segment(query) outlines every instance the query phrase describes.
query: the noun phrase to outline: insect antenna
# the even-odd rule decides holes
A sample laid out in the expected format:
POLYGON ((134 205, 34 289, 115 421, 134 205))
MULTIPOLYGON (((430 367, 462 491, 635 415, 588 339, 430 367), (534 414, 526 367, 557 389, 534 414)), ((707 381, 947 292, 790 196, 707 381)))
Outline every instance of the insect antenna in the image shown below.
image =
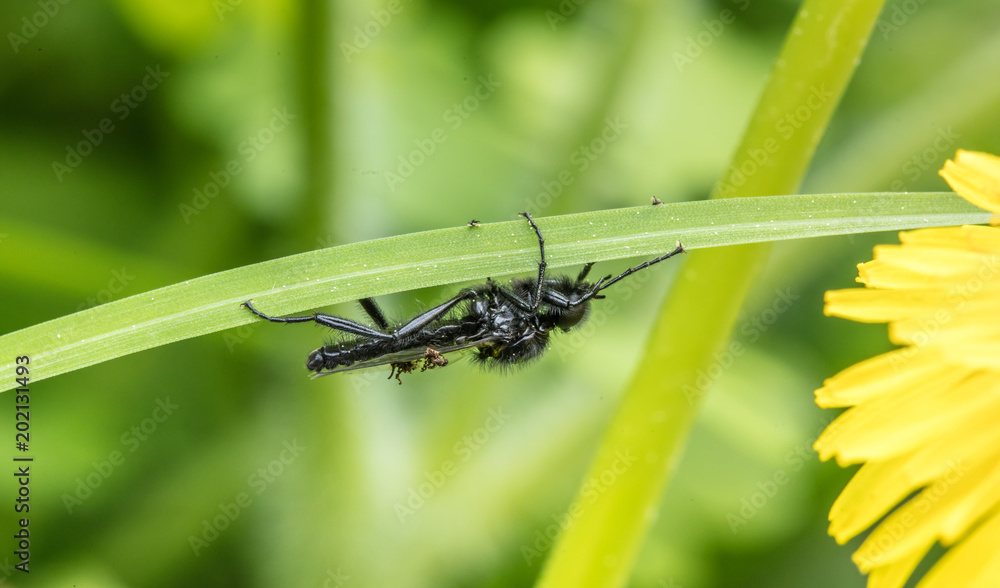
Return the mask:
POLYGON ((677 242, 675 249, 668 253, 631 268, 612 278, 608 276, 600 279, 589 292, 580 299, 577 304, 581 303, 592 298, 595 299, 601 299, 605 297, 598 293, 604 290, 626 277, 638 271, 646 268, 679 254, 686 252, 682 244, 677 242))

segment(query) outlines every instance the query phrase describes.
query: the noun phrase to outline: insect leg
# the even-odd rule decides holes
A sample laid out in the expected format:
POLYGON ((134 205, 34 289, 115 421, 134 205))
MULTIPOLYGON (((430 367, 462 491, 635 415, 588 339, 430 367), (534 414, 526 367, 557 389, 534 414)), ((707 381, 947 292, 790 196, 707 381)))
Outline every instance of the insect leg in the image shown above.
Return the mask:
POLYGON ((351 320, 322 313, 314 313, 313 319, 317 324, 341 331, 374 339, 389 340, 394 339, 393 335, 386 334, 351 320))
POLYGON ((585 265, 582 269, 577 278, 577 282, 581 282, 585 280, 595 262, 590 262, 585 265))
POLYGON ((568 298, 560 293, 553 290, 548 290, 543 293, 543 300, 550 305, 558 308, 569 309, 574 305, 570 303, 568 298))
POLYGON ((372 298, 364 298, 359 300, 360 304, 365 311, 373 320, 379 328, 384 330, 388 329, 389 324, 380 308, 372 298))
POLYGON ((447 301, 415 317, 398 329, 392 337, 397 338, 404 337, 418 331, 432 322, 438 319, 448 312, 460 302, 470 298, 476 296, 476 292, 466 291, 447 301))
POLYGON ((524 212, 520 215, 527 219, 530 225, 534 230, 537 236, 540 250, 540 261, 538 265, 538 277, 536 293, 532 303, 531 311, 536 311, 539 305, 542 291, 545 272, 547 265, 545 258, 544 245, 544 239, 539 229, 532 218, 529 212, 524 212))
POLYGON ((254 314, 269 321, 279 323, 292 323, 313 322, 329 328, 369 338, 386 340, 394 337, 347 319, 321 313, 315 313, 310 316, 284 317, 273 317, 256 310, 248 300, 244 305, 254 314))
POLYGON ((508 289, 492 281, 489 277, 487 280, 490 287, 490 292, 507 300, 513 304, 519 309, 526 312, 534 312, 532 305, 508 289))
POLYGON ((683 245, 678 242, 674 250, 666 254, 629 269, 612 279, 608 276, 599 280, 589 292, 578 300, 575 304, 579 304, 591 298, 599 298, 598 293, 631 274, 672 257, 678 254, 685 253, 683 245))
POLYGON ((272 322, 281 323, 288 323, 311 322, 314 320, 314 316, 286 317, 273 317, 263 313, 254 308, 249 300, 241 304, 257 316, 272 322))

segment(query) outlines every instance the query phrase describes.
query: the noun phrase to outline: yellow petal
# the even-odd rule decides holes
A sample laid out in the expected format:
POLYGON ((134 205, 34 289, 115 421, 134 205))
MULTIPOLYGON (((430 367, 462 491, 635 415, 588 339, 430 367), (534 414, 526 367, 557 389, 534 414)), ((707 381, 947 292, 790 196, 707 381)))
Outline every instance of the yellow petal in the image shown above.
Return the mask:
POLYGON ((971 276, 977 274, 984 266, 996 268, 1000 267, 1000 262, 994 255, 986 255, 968 248, 967 240, 965 249, 956 249, 948 247, 919 245, 889 246, 879 246, 875 248, 875 259, 896 267, 907 269, 922 275, 933 276, 941 278, 952 278, 956 276, 971 276))
POLYGON ((904 586, 910 575, 923 558, 926 553, 918 551, 907 557, 902 558, 887 565, 876 568, 869 573, 868 588, 900 588, 904 586))
POLYGON ((1000 445, 1000 428, 996 424, 1000 416, 992 412, 984 411, 971 416, 961 427, 963 434, 937 439, 937 443, 926 443, 912 453, 881 461, 870 461, 860 468, 835 502, 830 512, 830 532, 841 545, 873 524, 914 491, 940 478, 948 478, 964 472, 968 464, 981 461, 983 453, 990 453, 1000 445))
POLYGON ((933 468, 926 464, 920 464, 924 467, 915 468, 910 465, 919 456, 910 455, 898 457, 881 462, 869 462, 862 466, 846 486, 831 508, 829 533, 842 545, 877 521, 902 500, 940 475, 943 464, 934 464, 933 468))
POLYGON ((984 513, 993 510, 1000 502, 1000 469, 987 466, 983 468, 983 475, 968 492, 965 498, 948 510, 948 514, 942 524, 939 534, 940 542, 946 546, 953 545, 963 537, 979 520, 984 513))
POLYGON ((882 396, 872 401, 851 408, 838 417, 817 439, 816 446, 826 451, 832 450, 841 466, 862 461, 887 459, 909 451, 931 439, 947 438, 954 430, 961 430, 964 419, 983 410, 1000 415, 1000 400, 987 393, 994 388, 995 374, 980 372, 969 376, 970 372, 959 368, 938 373, 918 384, 882 396))
POLYGON ((1000 543, 1000 511, 994 511, 987 520, 960 544, 952 548, 932 569, 918 586, 918 588, 950 588, 957 586, 972 588, 993 588, 1000 585, 1000 557, 997 557, 997 547, 1000 543))
POLYGON ((909 289, 930 289, 942 287, 942 281, 936 276, 930 275, 899 266, 900 265, 877 259, 872 261, 864 263, 858 265, 859 275, 857 281, 873 288, 902 290, 909 289))
POLYGON ((990 154, 984 153, 959 150, 954 161, 949 159, 939 173, 959 195, 976 205, 996 213, 1000 211, 1000 158, 990 154))
POLYGON ((824 313, 829 316, 837 316, 861 322, 887 322, 933 312, 937 308, 947 304, 948 296, 946 292, 935 290, 894 290, 856 289, 826 291, 824 313))
POLYGON ((851 406, 893 391, 915 385, 952 368, 941 361, 942 356, 940 350, 934 349, 910 348, 889 352, 861 362, 846 369, 824 382, 824 386, 816 392, 816 403, 823 408, 851 406))
POLYGON ((900 242, 905 245, 919 245, 945 247, 956 249, 968 249, 968 236, 963 229, 968 227, 936 227, 903 232, 899 234, 900 242))
POLYGON ((973 250, 983 253, 992 254, 1000 254, 1000 230, 994 227, 978 226, 965 226, 960 228, 968 241, 969 247, 973 250))
POLYGON ((995 508, 1000 491, 994 466, 998 455, 996 450, 977 455, 978 461, 968 464, 957 464, 953 470, 929 485, 917 495, 884 519, 866 539, 854 556, 855 562, 863 569, 871 569, 912 555, 941 539, 944 544, 952 543, 956 537, 949 534, 956 529, 961 536, 981 517, 995 508), (962 514, 961 521, 952 520, 956 511, 962 514), (983 492, 993 498, 992 502, 982 500, 983 492))
POLYGON ((908 518, 906 523, 899 521, 893 514, 881 526, 866 539, 861 548, 852 555, 852 559, 862 573, 869 573, 876 569, 901 563, 907 563, 913 559, 926 553, 934 543, 933 538, 918 536, 911 531, 912 522, 908 518), (878 532, 887 528, 892 530, 882 533, 878 532))
POLYGON ((977 297, 967 301, 959 301, 926 314, 914 316, 892 322, 889 328, 889 339, 899 345, 933 346, 940 349, 940 354, 947 362, 959 365, 984 367, 1000 373, 1000 321, 992 317, 1000 317, 1000 287, 989 297, 977 297))

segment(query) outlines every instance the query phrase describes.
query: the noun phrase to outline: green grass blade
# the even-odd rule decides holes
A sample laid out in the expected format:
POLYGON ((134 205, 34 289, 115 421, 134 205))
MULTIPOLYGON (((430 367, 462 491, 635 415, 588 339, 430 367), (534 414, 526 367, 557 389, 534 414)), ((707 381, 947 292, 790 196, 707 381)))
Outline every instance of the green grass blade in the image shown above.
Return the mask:
MULTIPOLYGON (((574 504, 569 509, 574 521, 558 538, 538 584, 544 587, 624 587, 648 529, 654 520, 663 490, 677 462, 704 392, 697 387, 699 373, 710 365, 714 355, 725 343, 746 293, 770 249, 761 244, 711 250, 692 255, 663 306, 638 369, 606 431, 574 504), (590 489, 597 484, 604 492, 595 499, 590 489)), ((714 197, 743 197, 796 192, 817 145, 853 73, 882 6, 881 0, 806 0, 796 16, 750 124, 726 174, 717 187, 714 197)), ((759 198, 745 198, 750 205, 759 198)))
MULTIPOLYGON (((417 288, 534 270, 537 263, 537 241, 524 220, 478 226, 444 229, 322 249, 213 274, 101 305, 0 337, 4 369, 11 369, 15 356, 26 355, 32 359, 32 378, 38 380, 149 348, 258 321, 239 305, 249 298, 269 314, 287 314, 351 300, 417 288)), ((551 267, 663 253, 680 241, 691 249, 809 237, 932 226, 987 222, 990 215, 951 193, 802 195, 692 202, 612 210, 538 219, 546 238, 546 250, 551 267)))

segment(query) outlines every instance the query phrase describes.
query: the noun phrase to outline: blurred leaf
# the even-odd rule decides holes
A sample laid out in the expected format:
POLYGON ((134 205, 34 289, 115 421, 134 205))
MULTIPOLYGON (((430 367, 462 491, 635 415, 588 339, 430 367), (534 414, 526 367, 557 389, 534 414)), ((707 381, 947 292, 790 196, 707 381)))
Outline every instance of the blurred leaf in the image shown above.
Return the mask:
POLYGON ((96 296, 102 288, 107 289, 109 278, 116 289, 111 295, 126 289, 143 289, 175 280, 183 276, 181 269, 155 259, 115 249, 104 244, 39 227, 21 221, 9 229, 13 233, 5 234, 0 231, 0 243, 4 248, 4 255, 0 257, 0 275, 10 284, 20 283, 76 296, 96 296))
MULTIPOLYGON (((725 342, 748 289, 768 253, 768 246, 755 245, 715 250, 692 256, 663 306, 637 372, 614 419, 610 423, 571 512, 577 511, 574 523, 563 532, 543 572, 539 586, 624 586, 661 498, 663 488, 675 468, 694 417, 706 390, 698 380, 725 342), (599 482, 602 490, 595 498, 592 487, 599 482)), ((716 198, 756 196, 797 191, 819 141, 855 69, 883 4, 878 1, 806 0, 792 25, 734 160, 714 192, 716 198)), ((750 208, 760 198, 745 198, 744 204, 750 208)))

